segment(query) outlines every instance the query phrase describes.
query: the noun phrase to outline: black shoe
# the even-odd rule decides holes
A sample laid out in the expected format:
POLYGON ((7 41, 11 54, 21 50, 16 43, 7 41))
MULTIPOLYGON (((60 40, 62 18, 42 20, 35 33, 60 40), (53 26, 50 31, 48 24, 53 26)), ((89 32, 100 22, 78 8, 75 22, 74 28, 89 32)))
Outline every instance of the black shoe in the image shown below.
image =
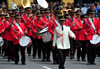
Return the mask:
POLYGON ((93 65, 96 65, 96 63, 94 62, 90 63, 93 65))
POLYGON ((77 61, 80 61, 80 58, 77 58, 77 61))
POLYGON ((47 59, 47 61, 52 61, 49 59, 47 59))
POLYGON ((84 59, 82 59, 82 61, 87 61, 84 59))
POLYGON ((57 62, 55 61, 53 61, 53 64, 57 64, 57 62))
POLYGON ((90 65, 90 62, 88 62, 87 65, 90 65))
POLYGON ((41 59, 41 56, 38 56, 39 59, 41 59))
POLYGON ((31 56, 31 54, 28 54, 28 56, 31 56))
POLYGON ((15 64, 18 64, 18 62, 15 62, 15 64))
POLYGON ((37 58, 35 57, 37 56, 33 56, 33 59, 37 58))
POLYGON ((44 57, 42 60, 42 62, 45 62, 46 61, 44 57))
POLYGON ((13 59, 12 57, 12 61, 15 61, 14 57, 13 59))
POLYGON ((70 56, 70 59, 74 59, 74 56, 70 56))
POLYGON ((11 62, 11 59, 8 59, 8 62, 11 62))
POLYGON ((26 63, 22 63, 22 65, 26 65, 26 63))

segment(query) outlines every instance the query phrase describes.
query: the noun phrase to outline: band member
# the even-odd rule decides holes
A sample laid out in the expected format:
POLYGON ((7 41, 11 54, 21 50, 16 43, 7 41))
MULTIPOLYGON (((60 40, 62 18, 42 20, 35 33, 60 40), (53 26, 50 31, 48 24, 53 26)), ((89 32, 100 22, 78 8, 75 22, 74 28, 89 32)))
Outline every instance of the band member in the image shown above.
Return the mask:
MULTIPOLYGON (((75 25, 74 20, 74 14, 71 10, 70 14, 70 18, 65 22, 65 26, 69 26, 70 28, 73 32, 74 33, 77 33, 75 32, 74 31, 73 29, 75 25)), ((70 59, 74 59, 75 52, 76 46, 76 40, 73 40, 69 35, 70 41, 70 47, 71 45, 70 49, 71 53, 70 55, 70 59)))
POLYGON ((13 25, 12 24, 11 30, 11 34, 13 38, 13 43, 15 47, 15 64, 18 64, 19 60, 19 55, 18 51, 19 53, 19 49, 20 47, 21 55, 21 61, 24 66, 25 64, 25 48, 19 45, 19 41, 21 37, 25 35, 27 32, 24 24, 22 23, 20 23, 20 18, 21 18, 19 14, 15 16, 16 23, 13 25))
POLYGON ((4 25, 5 27, 4 36, 7 41, 8 45, 8 47, 7 47, 9 52, 8 55, 8 61, 10 62, 13 58, 13 39, 10 32, 11 32, 10 28, 11 30, 11 25, 14 24, 10 21, 10 17, 8 13, 5 17, 6 21, 4 25), (8 38, 8 36, 9 36, 9 37, 8 38))
MULTIPOLYGON (((11 28, 11 27, 15 22, 16 24, 15 18, 15 14, 13 12, 10 16, 10 23, 11 21, 10 30, 11 28)), ((14 62, 15 58, 14 60, 15 57, 15 54, 14 45, 12 44, 13 45, 12 49, 13 47, 12 51, 13 49, 12 54, 12 59, 14 62)), ((10 36, 9 36, 13 41, 13 37, 11 36, 11 29, 10 31, 10 36)), ((11 42, 13 43, 12 40, 11 42)), ((10 44, 9 41, 8 43, 10 44)))
POLYGON ((22 15, 21 18, 21 23, 27 23, 30 12, 31 8, 30 10, 30 7, 26 7, 28 8, 25 8, 26 12, 26 14, 22 15))
POLYGON ((65 20, 64 16, 60 16, 62 17, 59 17, 60 26, 57 26, 55 29, 54 34, 53 47, 54 49, 57 43, 57 46, 58 52, 60 56, 60 60, 59 69, 64 69, 64 65, 66 57, 66 50, 70 48, 69 38, 69 34, 72 38, 76 39, 74 34, 70 29, 70 27, 68 27, 64 26, 65 20))
POLYGON ((88 61, 87 65, 93 64, 93 65, 97 64, 95 62, 96 53, 95 55, 96 51, 95 48, 96 48, 94 44, 93 46, 90 42, 91 39, 92 41, 93 35, 94 35, 97 28, 96 24, 97 22, 95 21, 97 21, 94 17, 94 11, 90 10, 89 14, 89 18, 85 20, 83 27, 84 32, 86 36, 86 39, 88 43, 88 52, 87 53, 88 57, 88 61))
MULTIPOLYGON (((28 20, 29 22, 29 17, 31 8, 30 7, 26 7, 25 10, 26 10, 26 14, 22 15, 21 18, 21 23, 24 23, 28 30, 27 24, 29 23, 28 20)), ((27 52, 30 57, 31 51, 31 46, 27 48, 27 52)), ((30 34, 29 32, 28 35, 30 34)))
MULTIPOLYGON (((99 36, 100 34, 100 9, 98 12, 98 19, 97 23, 98 21, 97 25, 97 29, 98 31, 97 32, 99 36)), ((97 47, 97 53, 96 53, 99 58, 100 56, 100 45, 98 46, 97 47)))
MULTIPOLYGON (((64 18, 65 16, 65 21, 64 25, 67 26, 68 26, 68 19, 70 18, 69 14, 65 13, 64 18)), ((70 50, 70 49, 67 49, 67 55, 69 58, 70 50)))
POLYGON ((33 39, 33 47, 34 45, 33 50, 33 58, 36 58, 37 49, 38 51, 38 58, 41 58, 41 42, 42 42, 41 38, 39 34, 39 32, 42 28, 43 27, 40 28, 38 27, 42 22, 40 18, 41 18, 41 14, 39 13, 36 14, 37 19, 33 20, 32 23, 33 21, 32 29, 33 35, 32 33, 33 39))
MULTIPOLYGON (((47 61, 51 61, 50 58, 50 53, 52 45, 51 41, 46 43, 43 42, 42 48, 43 54, 43 59, 42 60, 43 62, 47 60, 47 61)), ((43 28, 47 27, 51 21, 50 15, 50 11, 51 10, 47 9, 45 11, 45 17, 42 17, 41 21, 42 19, 42 24, 43 28)))
POLYGON ((75 27, 74 25, 74 30, 77 31, 77 35, 76 36, 77 38, 76 39, 78 42, 77 55, 77 61, 80 61, 80 57, 82 57, 82 61, 87 61, 85 60, 86 50, 86 46, 85 35, 83 29, 83 24, 85 20, 85 16, 83 15, 81 15, 81 21, 76 22, 75 27))
MULTIPOLYGON (((33 38, 32 35, 33 37, 32 33, 32 29, 33 21, 31 21, 36 19, 36 14, 35 16, 36 10, 32 10, 32 14, 30 14, 28 18, 28 22, 26 23, 27 33, 28 31, 27 35, 32 39, 30 40, 33 40, 33 38)), ((27 48, 28 56, 31 56, 31 48, 33 45, 33 43, 27 48)), ((33 42, 34 41, 32 41, 32 42, 33 42)))
POLYGON ((5 33, 4 33, 6 29, 5 28, 6 18, 5 20, 5 15, 2 11, 0 14, 1 18, 0 19, 0 26, 1 30, 0 28, 0 34, 1 34, 4 41, 4 43, 2 49, 2 55, 4 59, 7 57, 7 45, 8 45, 7 41, 5 37, 5 33))

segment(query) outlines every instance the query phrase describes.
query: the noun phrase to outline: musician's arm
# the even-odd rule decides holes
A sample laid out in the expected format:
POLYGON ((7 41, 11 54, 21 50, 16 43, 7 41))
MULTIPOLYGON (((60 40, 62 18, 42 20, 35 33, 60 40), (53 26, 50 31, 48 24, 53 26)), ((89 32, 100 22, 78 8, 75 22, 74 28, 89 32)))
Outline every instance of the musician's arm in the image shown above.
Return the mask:
POLYGON ((83 24, 83 31, 85 35, 88 35, 86 31, 86 30, 87 25, 85 21, 83 24))
POLYGON ((13 38, 14 39, 18 39, 18 38, 15 33, 13 27, 11 27, 11 34, 13 38))
POLYGON ((37 32, 34 28, 33 26, 32 28, 32 32, 35 33, 37 32))
POLYGON ((4 32, 10 29, 10 25, 9 25, 6 23, 5 27, 4 32))
POLYGON ((52 25, 52 23, 50 23, 48 29, 48 30, 52 36, 54 33, 54 32, 51 27, 52 25))
POLYGON ((23 23, 24 29, 25 34, 27 34, 27 29, 26 29, 24 24, 23 23))

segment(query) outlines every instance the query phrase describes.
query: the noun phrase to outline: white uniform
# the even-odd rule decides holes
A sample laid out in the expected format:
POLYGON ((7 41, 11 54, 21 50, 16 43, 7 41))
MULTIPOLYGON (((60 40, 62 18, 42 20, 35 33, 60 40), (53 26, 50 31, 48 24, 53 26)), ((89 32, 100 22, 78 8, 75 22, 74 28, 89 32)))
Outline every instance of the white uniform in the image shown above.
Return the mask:
POLYGON ((70 47, 69 36, 69 34, 72 38, 76 36, 75 35, 70 29, 70 27, 63 26, 63 30, 64 28, 63 32, 60 26, 59 26, 55 28, 54 35, 53 45, 54 47, 57 43, 57 48, 60 49, 69 49, 70 47))

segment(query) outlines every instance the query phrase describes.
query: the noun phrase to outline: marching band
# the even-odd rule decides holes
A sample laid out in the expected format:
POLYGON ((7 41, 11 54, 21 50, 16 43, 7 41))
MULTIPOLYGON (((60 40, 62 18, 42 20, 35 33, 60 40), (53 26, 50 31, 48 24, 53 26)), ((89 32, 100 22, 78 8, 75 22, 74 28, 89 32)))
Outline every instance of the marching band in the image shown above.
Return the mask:
POLYGON ((57 8, 53 10, 53 9, 46 8, 48 9, 42 8, 41 8, 37 10, 35 9, 31 10, 31 8, 29 7, 24 8, 20 8, 20 11, 18 12, 15 10, 1 11, 0 14, 0 35, 3 39, 2 41, 0 38, 0 46, 1 44, 1 42, 4 41, 4 43, 1 47, 2 49, 2 54, 3 58, 4 58, 8 57, 8 61, 11 62, 11 61, 15 61, 15 64, 18 64, 19 60, 19 51, 21 51, 21 61, 24 66, 25 64, 26 56, 25 49, 27 48, 28 57, 32 55, 35 60, 36 56, 38 52, 38 58, 41 59, 41 57, 43 62, 47 61, 51 61, 50 57, 50 53, 52 50, 53 58, 53 63, 55 64, 59 64, 59 69, 64 69, 64 65, 65 61, 67 55, 70 54, 70 59, 74 59, 76 50, 77 50, 77 61, 81 61, 80 60, 82 57, 82 61, 86 61, 86 53, 87 55, 87 65, 93 64, 91 65, 96 65, 95 61, 96 55, 96 44, 93 44, 89 41, 92 40, 94 35, 99 35, 100 37, 100 11, 98 11, 98 18, 94 18, 94 11, 92 10, 89 11, 89 15, 81 15, 81 12, 79 11, 73 12, 75 11, 69 10, 67 13, 65 10, 64 14, 62 14, 61 9, 57 8), (24 44, 24 41, 20 42, 22 37, 25 41, 25 37, 22 36, 28 36, 31 40, 26 39, 26 42, 30 42, 26 46, 20 44, 24 44), (32 48, 33 46, 33 50, 32 52, 32 48), (43 33, 40 33, 41 32, 43 33))

